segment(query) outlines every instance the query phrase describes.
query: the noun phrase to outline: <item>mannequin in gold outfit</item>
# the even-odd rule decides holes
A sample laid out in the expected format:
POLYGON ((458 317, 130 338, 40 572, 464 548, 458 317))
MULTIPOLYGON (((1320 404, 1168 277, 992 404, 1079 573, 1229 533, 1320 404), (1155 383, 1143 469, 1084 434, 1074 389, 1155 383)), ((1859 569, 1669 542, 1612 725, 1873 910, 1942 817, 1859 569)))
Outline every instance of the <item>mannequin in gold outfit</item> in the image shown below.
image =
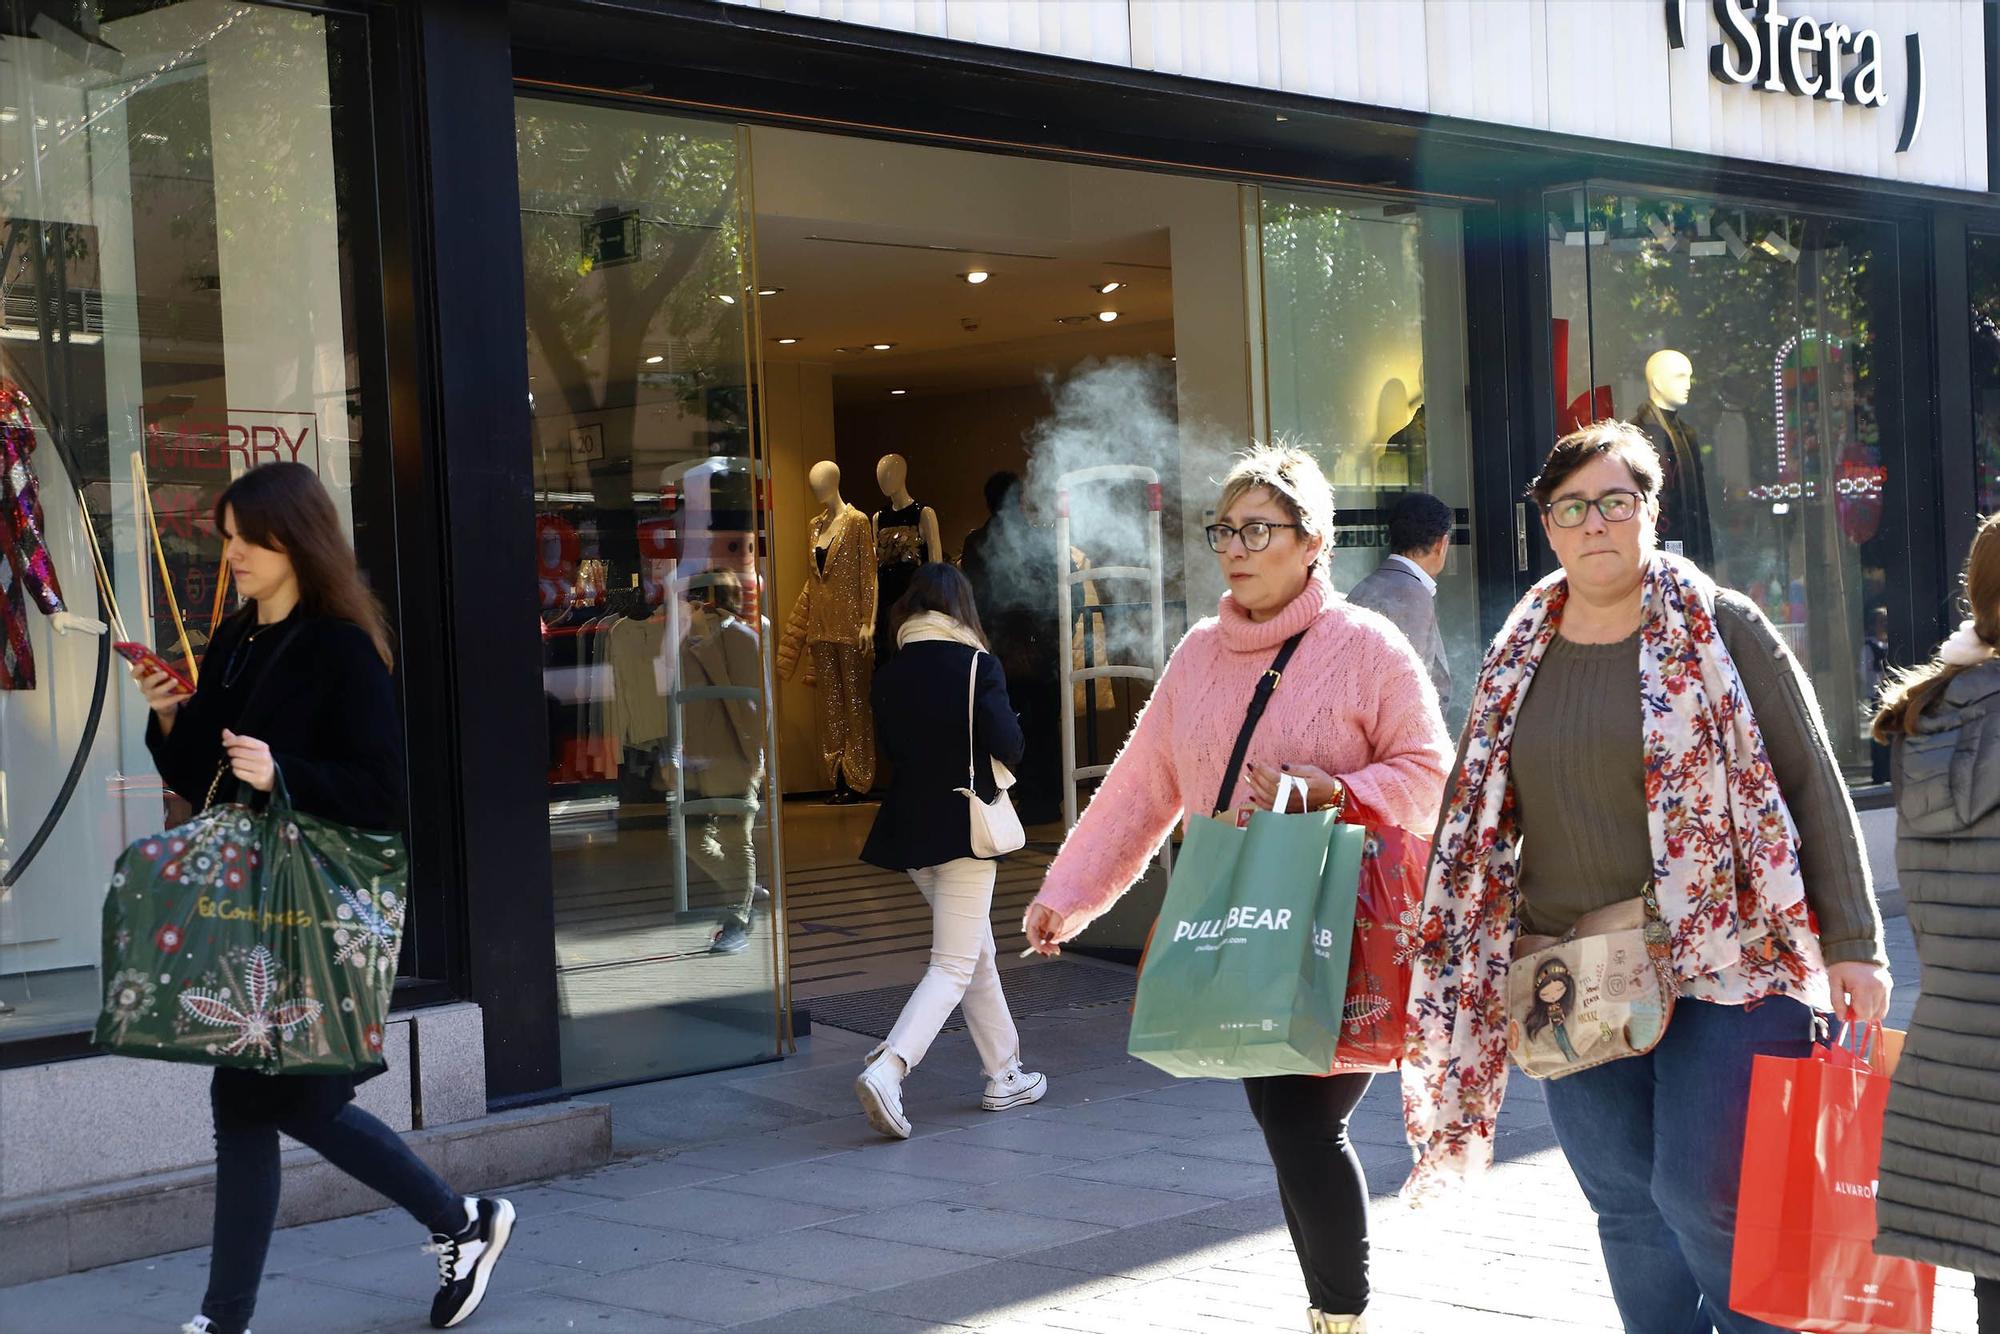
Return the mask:
POLYGON ((809 683, 817 686, 817 722, 822 754, 836 804, 856 800, 871 788, 875 767, 875 733, 869 698, 877 589, 877 572, 872 529, 868 517, 841 498, 839 466, 824 460, 811 468, 808 483, 822 507, 809 523, 813 546, 805 583, 789 617, 778 655, 779 676, 789 680, 797 671, 804 648, 809 683))

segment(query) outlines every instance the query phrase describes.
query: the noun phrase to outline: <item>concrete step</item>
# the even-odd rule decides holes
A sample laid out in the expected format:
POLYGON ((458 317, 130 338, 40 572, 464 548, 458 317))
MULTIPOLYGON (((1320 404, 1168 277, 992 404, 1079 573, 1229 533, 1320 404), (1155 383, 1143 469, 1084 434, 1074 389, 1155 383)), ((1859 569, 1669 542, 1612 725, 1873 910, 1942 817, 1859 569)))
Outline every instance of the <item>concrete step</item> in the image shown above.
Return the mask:
MULTIPOLYGON (((214 1201, 213 1165, 94 1185, 0 1204, 0 1287, 209 1244, 214 1201)), ((595 1103, 564 1101, 404 1133, 405 1142, 459 1191, 468 1193, 592 1169, 608 1162, 611 1152, 611 1108, 595 1103)), ((305 1148, 286 1151, 278 1226, 285 1227, 377 1210, 387 1202, 305 1148)))

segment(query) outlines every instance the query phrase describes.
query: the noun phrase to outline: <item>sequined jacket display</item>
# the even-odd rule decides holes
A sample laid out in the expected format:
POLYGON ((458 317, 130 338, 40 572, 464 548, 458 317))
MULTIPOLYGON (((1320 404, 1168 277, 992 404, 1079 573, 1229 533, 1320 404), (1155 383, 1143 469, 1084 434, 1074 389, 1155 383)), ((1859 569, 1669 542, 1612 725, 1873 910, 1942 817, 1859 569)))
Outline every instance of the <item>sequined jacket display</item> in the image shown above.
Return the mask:
POLYGON ((4 560, 0 560, 0 619, 4 619, 4 639, 0 639, 0 690, 30 690, 36 686, 35 666, 28 626, 27 597, 31 592, 39 608, 49 616, 66 609, 43 534, 37 483, 29 461, 36 443, 25 398, 16 388, 0 383, 0 547, 4 547, 4 560))
POLYGON ((845 504, 830 520, 823 509, 810 520, 809 530, 814 549, 831 526, 833 530, 822 572, 815 551, 808 551, 806 579, 788 619, 777 655, 780 676, 790 680, 805 658, 804 645, 826 643, 859 648, 864 627, 873 627, 876 612, 877 572, 873 533, 867 516, 850 504, 845 504))

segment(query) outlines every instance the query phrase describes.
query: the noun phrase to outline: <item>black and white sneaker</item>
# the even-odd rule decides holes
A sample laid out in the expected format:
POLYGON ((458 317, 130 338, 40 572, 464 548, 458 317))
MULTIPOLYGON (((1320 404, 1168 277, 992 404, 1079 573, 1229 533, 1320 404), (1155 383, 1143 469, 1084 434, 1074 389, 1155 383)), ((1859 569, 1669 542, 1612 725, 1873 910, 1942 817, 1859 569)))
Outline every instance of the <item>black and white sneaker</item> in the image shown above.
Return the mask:
POLYGON ((515 1209, 507 1199, 480 1198, 466 1201, 470 1220, 466 1230, 455 1238, 434 1233, 432 1243, 423 1249, 438 1256, 440 1284, 429 1317, 434 1328, 452 1328, 471 1316, 483 1300, 492 1271, 508 1243, 515 1218, 515 1209))

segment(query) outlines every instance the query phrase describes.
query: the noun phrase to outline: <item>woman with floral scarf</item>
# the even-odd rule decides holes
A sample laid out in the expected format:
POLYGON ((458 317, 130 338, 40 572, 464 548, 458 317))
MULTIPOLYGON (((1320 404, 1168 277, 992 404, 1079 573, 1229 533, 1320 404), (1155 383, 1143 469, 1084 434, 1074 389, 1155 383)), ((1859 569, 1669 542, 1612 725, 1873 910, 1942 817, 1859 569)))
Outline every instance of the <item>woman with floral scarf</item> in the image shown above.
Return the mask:
POLYGON ((1489 646, 1435 838, 1410 1005, 1416 1033, 1404 1072, 1405 1121, 1419 1160, 1404 1193, 1415 1201, 1489 1166, 1507 1066, 1505 982, 1517 935, 1562 936, 1585 914, 1654 887, 1678 997, 1667 1031, 1652 1051, 1579 1071, 1545 1086, 1551 1123, 1596 1217, 1614 1298, 1629 1334, 1771 1329, 1728 1310, 1737 1184, 1753 1056, 1808 1054, 1818 1010, 1866 1021, 1886 1014, 1890 979, 1855 815, 1808 683, 1781 636, 1748 598, 1719 588, 1700 568, 1656 546, 1662 467, 1646 436, 1624 423, 1600 422, 1562 438, 1529 490, 1562 569, 1534 586, 1489 646))

